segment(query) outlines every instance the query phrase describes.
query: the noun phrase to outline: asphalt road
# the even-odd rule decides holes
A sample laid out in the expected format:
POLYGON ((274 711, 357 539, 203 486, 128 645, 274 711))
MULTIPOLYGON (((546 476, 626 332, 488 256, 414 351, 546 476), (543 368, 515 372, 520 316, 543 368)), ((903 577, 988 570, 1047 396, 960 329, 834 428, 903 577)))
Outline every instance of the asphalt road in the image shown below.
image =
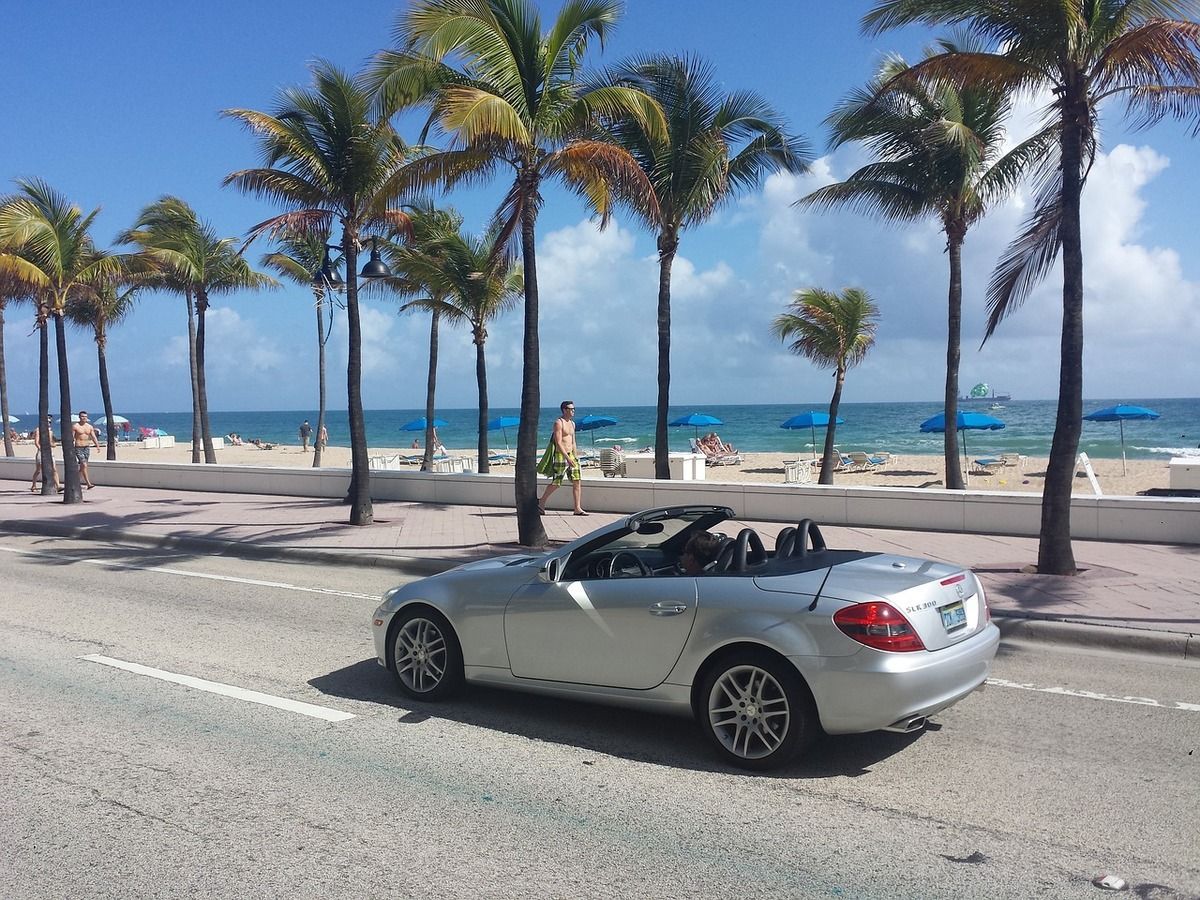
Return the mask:
POLYGON ((438 709, 406 706, 374 660, 367 624, 379 593, 398 579, 389 571, 209 558, 93 543, 0 535, 0 891, 6 897, 716 897, 1093 897, 1093 876, 1116 872, 1141 898, 1200 897, 1200 665, 1006 645, 992 670, 998 682, 943 714, 931 729, 915 737, 881 734, 826 739, 793 768, 768 776, 744 774, 719 765, 688 721, 480 689, 438 709), (278 708, 116 668, 113 659, 319 707, 278 708))

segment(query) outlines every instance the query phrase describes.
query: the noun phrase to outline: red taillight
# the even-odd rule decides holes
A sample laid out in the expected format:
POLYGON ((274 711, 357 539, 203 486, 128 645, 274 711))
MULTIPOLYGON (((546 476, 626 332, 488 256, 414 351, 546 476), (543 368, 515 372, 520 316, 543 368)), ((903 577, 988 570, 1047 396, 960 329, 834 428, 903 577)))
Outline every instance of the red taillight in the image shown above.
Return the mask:
POLYGON ((834 622, 840 630, 853 640, 875 649, 894 652, 924 651, 924 645, 906 618, 890 604, 881 601, 858 604, 838 610, 833 617, 834 622))

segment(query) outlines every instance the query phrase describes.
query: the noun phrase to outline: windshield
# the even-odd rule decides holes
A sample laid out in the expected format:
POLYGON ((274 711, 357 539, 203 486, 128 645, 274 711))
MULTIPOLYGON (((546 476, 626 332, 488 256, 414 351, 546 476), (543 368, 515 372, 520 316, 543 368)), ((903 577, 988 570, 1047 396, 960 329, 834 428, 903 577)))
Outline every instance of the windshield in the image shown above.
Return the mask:
POLYGON ((663 530, 652 534, 641 534, 636 532, 625 534, 606 544, 605 550, 616 550, 629 548, 652 549, 660 549, 670 541, 702 520, 706 521, 705 528, 715 524, 725 517, 715 515, 710 508, 681 513, 668 518, 654 520, 653 524, 663 526, 663 530))

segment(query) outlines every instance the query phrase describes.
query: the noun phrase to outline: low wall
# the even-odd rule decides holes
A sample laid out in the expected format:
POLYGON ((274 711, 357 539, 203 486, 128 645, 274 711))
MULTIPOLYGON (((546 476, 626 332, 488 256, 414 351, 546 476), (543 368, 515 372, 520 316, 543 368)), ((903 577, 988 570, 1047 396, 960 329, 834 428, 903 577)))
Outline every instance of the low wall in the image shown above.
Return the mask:
MULTIPOLYGON (((805 516, 823 524, 1037 537, 1040 529, 1040 495, 1024 492, 981 492, 892 487, 862 487, 605 478, 585 481, 587 508, 604 512, 631 512, 647 508, 692 503, 729 505, 741 519, 792 523, 805 516)), ((342 498, 348 489, 350 470, 108 461, 93 459, 90 463, 91 478, 97 485, 329 498, 342 498)), ((1114 541, 1200 544, 1200 499, 1183 498, 1075 496, 1072 501, 1072 535, 1076 538, 1114 541)), ((372 471, 371 496, 383 500, 510 507, 515 504, 512 469, 494 474, 439 474, 414 471, 372 471)), ((29 458, 0 458, 0 478, 28 483, 33 465, 29 458)), ((569 490, 554 495, 552 508, 569 507, 569 490)))

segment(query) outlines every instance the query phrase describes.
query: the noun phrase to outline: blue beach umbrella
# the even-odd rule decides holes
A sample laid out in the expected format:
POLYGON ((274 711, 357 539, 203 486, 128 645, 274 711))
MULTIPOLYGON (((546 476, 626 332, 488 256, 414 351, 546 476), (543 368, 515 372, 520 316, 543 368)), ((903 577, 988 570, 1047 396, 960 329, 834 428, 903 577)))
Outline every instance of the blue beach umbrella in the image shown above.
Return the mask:
POLYGON ((1120 427, 1120 438, 1121 442, 1123 475, 1126 475, 1126 460, 1123 425, 1125 420, 1151 420, 1160 418, 1160 414, 1153 410, 1143 407, 1131 405, 1120 404, 1098 410, 1083 416, 1084 421, 1105 422, 1118 422, 1120 427))
MULTIPOLYGON (((618 424, 619 420, 613 417, 604 415, 587 415, 577 421, 576 426, 577 430, 582 431, 593 431, 600 428, 609 427, 618 424)), ((595 436, 592 434, 592 443, 595 444, 595 436)))
MULTIPOLYGON (((426 417, 420 417, 402 425, 400 430, 408 432, 423 431, 427 430, 427 422, 426 417)), ((434 428, 442 427, 446 427, 449 423, 444 420, 434 417, 433 424, 434 428)))
MULTIPOLYGON (((815 427, 827 428, 830 421, 828 413, 813 411, 809 411, 797 415, 790 418, 779 426, 784 429, 797 430, 809 426, 811 434, 813 458, 816 459, 815 446, 815 427)), ((844 424, 844 419, 838 415, 834 424, 844 424)))
POLYGON ((489 431, 499 430, 503 431, 507 451, 509 444, 507 436, 507 427, 518 427, 520 423, 520 418, 516 416, 501 416, 490 421, 487 426, 489 431))
POLYGON ((694 427, 698 439, 698 431, 699 427, 705 427, 723 425, 723 421, 713 416, 696 412, 694 412, 670 422, 669 425, 673 427, 694 427))
MULTIPOLYGON (((956 430, 963 434, 963 451, 965 460, 968 456, 965 430, 1000 430, 1006 427, 1005 423, 994 417, 982 413, 958 411, 956 422, 956 430)), ((944 411, 920 424, 920 431, 927 433, 944 433, 946 429, 946 418, 944 411)))

